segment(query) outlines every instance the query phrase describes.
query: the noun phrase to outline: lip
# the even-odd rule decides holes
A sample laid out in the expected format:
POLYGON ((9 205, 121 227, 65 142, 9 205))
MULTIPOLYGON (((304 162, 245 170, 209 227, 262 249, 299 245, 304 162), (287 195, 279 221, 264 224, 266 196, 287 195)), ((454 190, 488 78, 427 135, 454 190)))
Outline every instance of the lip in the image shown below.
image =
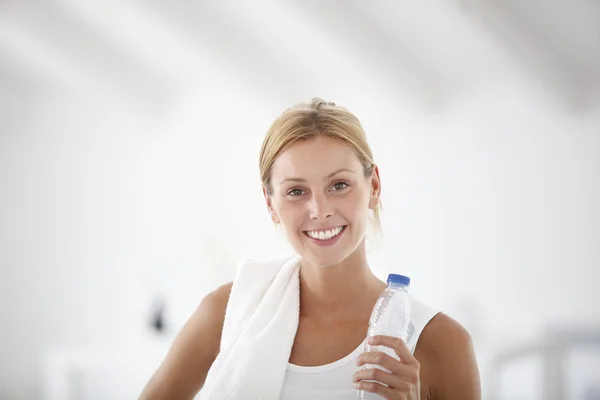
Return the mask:
MULTIPOLYGON (((307 231, 303 231, 304 234, 306 238, 316 245, 321 246, 329 246, 335 244, 342 236, 345 232, 347 227, 347 225, 341 225, 342 227, 342 231, 336 236, 330 239, 324 240, 315 239, 311 237, 307 234, 307 231)), ((325 229, 313 230, 318 232, 336 228, 340 226, 340 225, 334 227, 325 229)))

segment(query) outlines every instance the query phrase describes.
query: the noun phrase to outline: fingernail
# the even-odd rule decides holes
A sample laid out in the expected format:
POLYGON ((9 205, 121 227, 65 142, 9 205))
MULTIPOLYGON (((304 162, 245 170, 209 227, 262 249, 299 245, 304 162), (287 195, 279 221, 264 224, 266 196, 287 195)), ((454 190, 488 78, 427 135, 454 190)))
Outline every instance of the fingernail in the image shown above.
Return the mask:
POLYGON ((374 343, 374 339, 375 338, 371 337, 369 338, 368 338, 367 342, 372 345, 374 343))
POLYGON ((356 389, 359 389, 360 387, 360 382, 356 382, 353 384, 356 389))

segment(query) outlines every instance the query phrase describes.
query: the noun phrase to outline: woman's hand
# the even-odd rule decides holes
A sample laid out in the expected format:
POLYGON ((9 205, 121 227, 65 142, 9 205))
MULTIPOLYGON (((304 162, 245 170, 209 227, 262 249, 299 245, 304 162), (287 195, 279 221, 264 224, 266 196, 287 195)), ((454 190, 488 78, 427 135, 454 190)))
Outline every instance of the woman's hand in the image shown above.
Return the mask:
POLYGON ((379 335, 368 338, 369 345, 376 346, 382 345, 393 349, 400 358, 400 361, 384 353, 375 351, 362 353, 357 360, 357 365, 361 366, 365 364, 376 364, 392 372, 387 372, 377 368, 362 369, 354 374, 353 381, 357 389, 375 393, 389 400, 405 400, 412 399, 415 387, 418 387, 420 367, 419 363, 413 356, 401 338, 379 335), (361 382, 365 380, 372 380, 378 382, 361 382))

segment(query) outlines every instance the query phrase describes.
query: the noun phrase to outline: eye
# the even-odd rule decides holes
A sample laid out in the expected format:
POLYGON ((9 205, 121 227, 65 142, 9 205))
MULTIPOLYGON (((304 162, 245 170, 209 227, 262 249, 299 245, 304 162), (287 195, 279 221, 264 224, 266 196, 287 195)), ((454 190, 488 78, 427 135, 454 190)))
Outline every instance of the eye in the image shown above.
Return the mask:
POLYGON ((303 192, 302 190, 298 188, 296 188, 289 190, 286 194, 289 196, 295 197, 299 196, 303 194, 303 192))
POLYGON ((333 185, 333 189, 336 191, 342 190, 349 186, 350 185, 346 182, 342 181, 340 182, 338 182, 333 185))

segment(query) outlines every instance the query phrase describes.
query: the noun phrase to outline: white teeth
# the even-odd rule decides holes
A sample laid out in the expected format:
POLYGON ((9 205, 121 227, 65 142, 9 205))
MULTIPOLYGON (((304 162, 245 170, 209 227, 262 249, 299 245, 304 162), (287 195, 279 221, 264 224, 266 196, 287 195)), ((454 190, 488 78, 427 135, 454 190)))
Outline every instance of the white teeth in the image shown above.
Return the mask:
POLYGON ((336 236, 341 232, 343 228, 342 227, 338 227, 333 229, 325 231, 307 231, 307 234, 311 237, 315 239, 322 240, 328 240, 336 236))

